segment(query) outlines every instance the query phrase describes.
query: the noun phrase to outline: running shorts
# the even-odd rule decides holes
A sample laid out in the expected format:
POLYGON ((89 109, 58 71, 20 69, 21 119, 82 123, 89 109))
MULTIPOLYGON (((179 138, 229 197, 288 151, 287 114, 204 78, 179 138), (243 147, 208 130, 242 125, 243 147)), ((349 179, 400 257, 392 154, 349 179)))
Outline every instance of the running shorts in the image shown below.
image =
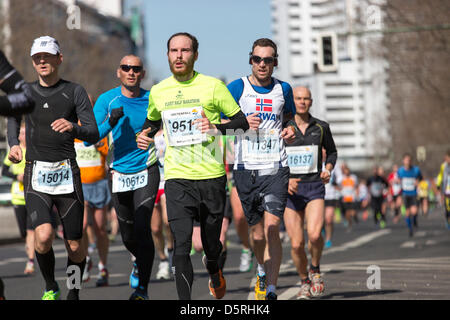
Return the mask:
POLYGON ((78 240, 82 238, 84 207, 84 200, 80 175, 80 170, 75 160, 70 160, 72 172, 74 188, 74 192, 68 194, 52 195, 33 190, 32 183, 33 163, 27 161, 24 174, 24 184, 26 207, 27 211, 30 216, 33 229, 43 224, 48 223, 55 225, 56 217, 54 216, 53 205, 56 207, 63 229, 64 238, 67 240, 78 240))
POLYGON ((320 181, 315 181, 313 182, 309 182, 299 183, 297 193, 293 195, 288 195, 287 203, 286 207, 296 211, 303 211, 308 203, 313 200, 320 199, 324 199, 325 193, 325 185, 320 181))
POLYGON ((97 208, 99 209, 105 207, 111 200, 111 194, 109 188, 107 179, 103 179, 96 182, 88 184, 84 183, 82 185, 84 200, 88 202, 89 207, 93 208, 97 208))
POLYGON ((288 194, 289 175, 290 173, 289 167, 282 167, 277 169, 275 174, 260 174, 267 170, 234 170, 234 176, 235 184, 248 224, 252 226, 258 223, 262 218, 265 211, 278 217, 282 218, 286 205, 288 194))

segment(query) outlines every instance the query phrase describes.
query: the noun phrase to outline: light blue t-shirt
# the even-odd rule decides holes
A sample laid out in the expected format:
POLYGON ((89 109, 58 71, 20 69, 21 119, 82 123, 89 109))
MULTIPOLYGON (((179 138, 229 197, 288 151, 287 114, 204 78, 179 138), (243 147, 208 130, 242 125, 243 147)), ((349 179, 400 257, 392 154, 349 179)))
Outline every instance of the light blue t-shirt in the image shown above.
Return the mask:
POLYGON ((404 167, 400 167, 397 172, 398 177, 401 181, 402 191, 403 194, 409 196, 416 196, 417 194, 416 181, 418 181, 422 179, 422 175, 420 170, 417 166, 413 166, 408 170, 404 167))
POLYGON ((147 110, 149 102, 149 91, 142 89, 139 97, 133 98, 124 97, 121 92, 121 87, 117 87, 102 94, 97 100, 94 107, 94 114, 98 127, 100 139, 105 137, 112 131, 112 141, 110 141, 110 154, 112 151, 112 158, 109 162, 112 169, 122 173, 135 173, 143 170, 157 161, 154 143, 151 143, 148 150, 142 150, 137 147, 136 138, 136 134, 141 131, 147 115, 147 110), (112 109, 122 107, 124 114, 113 128, 109 124, 109 116, 112 109))

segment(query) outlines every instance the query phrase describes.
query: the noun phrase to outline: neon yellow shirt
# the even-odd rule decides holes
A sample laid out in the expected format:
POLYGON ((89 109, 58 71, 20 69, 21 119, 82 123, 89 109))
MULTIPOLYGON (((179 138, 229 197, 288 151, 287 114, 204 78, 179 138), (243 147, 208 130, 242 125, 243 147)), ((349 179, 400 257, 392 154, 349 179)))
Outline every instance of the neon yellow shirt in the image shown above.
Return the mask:
MULTIPOLYGON (((25 205, 24 186, 22 182, 16 180, 12 182, 11 189, 11 196, 12 198, 11 203, 14 205, 25 205)), ((21 162, 16 164, 11 162, 8 158, 8 153, 4 160, 4 165, 10 167, 10 171, 15 175, 23 174, 25 169, 26 164, 25 157, 26 150, 22 149, 23 158, 21 162)))
POLYGON ((207 136, 206 141, 190 145, 174 146, 169 143, 169 134, 164 117, 165 111, 190 108, 195 109, 202 108, 206 116, 212 124, 220 124, 220 112, 230 118, 239 112, 240 108, 223 82, 215 78, 203 75, 195 72, 194 77, 187 82, 178 82, 174 77, 170 77, 152 87, 149 98, 148 119, 154 121, 163 119, 164 127, 164 134, 167 147, 164 160, 164 176, 166 180, 173 179, 179 179, 200 180, 216 178, 225 175, 222 149, 215 136, 207 136))

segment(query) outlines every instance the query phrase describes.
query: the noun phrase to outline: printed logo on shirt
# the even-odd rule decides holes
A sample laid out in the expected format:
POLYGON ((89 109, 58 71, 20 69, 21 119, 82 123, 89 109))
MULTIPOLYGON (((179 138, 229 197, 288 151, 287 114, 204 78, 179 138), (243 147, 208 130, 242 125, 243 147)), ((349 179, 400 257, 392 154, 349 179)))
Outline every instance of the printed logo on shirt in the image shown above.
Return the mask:
POLYGON ((259 111, 272 112, 272 99, 264 99, 256 98, 256 111, 259 111))
POLYGON ((45 103, 43 106, 43 108, 48 109, 49 107, 48 103, 45 103))

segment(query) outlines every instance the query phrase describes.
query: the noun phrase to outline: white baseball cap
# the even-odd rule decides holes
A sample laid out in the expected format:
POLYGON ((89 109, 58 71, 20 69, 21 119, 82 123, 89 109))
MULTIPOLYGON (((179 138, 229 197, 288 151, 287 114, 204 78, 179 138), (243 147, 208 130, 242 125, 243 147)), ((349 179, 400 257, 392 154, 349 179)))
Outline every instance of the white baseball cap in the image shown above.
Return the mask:
POLYGON ((57 40, 49 36, 43 36, 34 40, 33 44, 31 48, 30 56, 43 52, 48 53, 55 55, 59 54, 60 52, 60 48, 59 44, 57 40))

